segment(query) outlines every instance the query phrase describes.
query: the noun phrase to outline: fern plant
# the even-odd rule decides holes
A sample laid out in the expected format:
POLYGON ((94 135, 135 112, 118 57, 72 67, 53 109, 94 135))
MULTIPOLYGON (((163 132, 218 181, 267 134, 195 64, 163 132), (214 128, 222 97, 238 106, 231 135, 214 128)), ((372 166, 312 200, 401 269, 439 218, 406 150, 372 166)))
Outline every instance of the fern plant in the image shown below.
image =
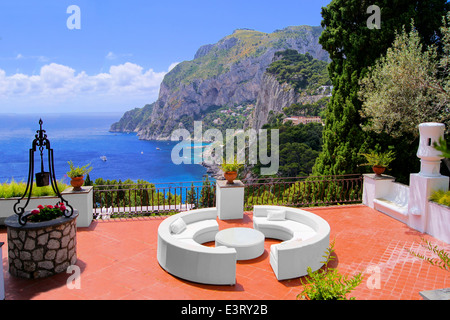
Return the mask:
POLYGON ((450 146, 447 145, 447 141, 441 137, 440 136, 438 143, 434 142, 433 147, 437 150, 442 152, 441 156, 442 156, 446 158, 450 158, 450 146))
POLYGON ((364 166, 378 166, 387 168, 391 162, 395 160, 395 152, 391 150, 390 151, 379 153, 375 151, 370 151, 370 153, 361 153, 360 155, 364 156, 366 159, 367 163, 361 165, 364 166))
POLYGON ((413 251, 408 249, 408 252, 414 256, 429 263, 434 266, 436 266, 444 270, 450 271, 450 253, 445 251, 446 250, 441 249, 436 245, 434 245, 429 241, 421 237, 421 243, 420 245, 428 251, 434 253, 435 257, 428 257, 422 254, 413 251))
MULTIPOLYGON (((350 278, 350 277, 340 274, 337 269, 328 267, 328 264, 336 258, 333 256, 334 250, 334 240, 324 254, 325 261, 323 261, 325 268, 313 272, 309 266, 307 270, 308 276, 305 280, 301 280, 304 287, 303 291, 297 297, 297 299, 308 300, 348 300, 346 296, 362 282, 362 272, 359 273, 350 278)), ((351 296, 350 300, 354 300, 355 298, 351 296)))

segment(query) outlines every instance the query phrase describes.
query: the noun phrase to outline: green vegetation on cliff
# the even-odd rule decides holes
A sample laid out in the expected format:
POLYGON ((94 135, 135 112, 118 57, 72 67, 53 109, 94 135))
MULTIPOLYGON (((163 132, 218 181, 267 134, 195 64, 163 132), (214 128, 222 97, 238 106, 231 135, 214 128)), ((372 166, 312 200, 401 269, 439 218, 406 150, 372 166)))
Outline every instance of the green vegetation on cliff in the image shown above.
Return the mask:
POLYGON ((143 108, 136 108, 132 110, 126 112, 119 121, 111 125, 110 132, 130 132, 135 131, 138 126, 139 126, 143 119, 147 119, 150 117, 153 110, 154 103, 145 105, 143 108))
POLYGON ((289 49, 276 52, 274 57, 275 61, 267 68, 266 72, 275 75, 277 79, 280 83, 289 83, 296 91, 306 90, 310 93, 315 92, 320 86, 330 86, 331 84, 327 69, 328 63, 314 58, 308 52, 305 54, 299 54, 296 50, 289 49))
POLYGON ((216 77, 229 71, 231 67, 246 58, 257 58, 271 48, 277 51, 289 48, 285 39, 291 38, 295 36, 306 41, 308 34, 318 37, 322 31, 321 27, 301 26, 295 26, 279 30, 272 33, 267 33, 246 29, 239 29, 234 31, 234 33, 224 38, 215 45, 206 46, 201 55, 195 59, 190 61, 185 61, 177 65, 172 72, 166 75, 163 81, 169 88, 173 88, 180 83, 185 84, 189 84, 198 79, 206 79, 216 77))

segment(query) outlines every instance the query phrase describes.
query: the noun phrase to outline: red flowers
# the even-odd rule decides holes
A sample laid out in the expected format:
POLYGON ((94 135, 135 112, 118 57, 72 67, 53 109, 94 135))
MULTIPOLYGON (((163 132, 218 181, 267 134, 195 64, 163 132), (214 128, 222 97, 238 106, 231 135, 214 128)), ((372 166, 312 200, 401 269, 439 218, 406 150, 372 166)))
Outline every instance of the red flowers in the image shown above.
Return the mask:
POLYGON ((30 221, 34 221, 35 222, 51 220, 57 218, 61 216, 65 213, 66 209, 66 208, 63 202, 59 202, 61 203, 57 203, 55 206, 49 205, 39 205, 37 209, 32 210, 30 215, 28 217, 30 221))
POLYGON ((64 212, 66 209, 66 208, 63 202, 59 203, 55 206, 55 208, 59 208, 60 210, 64 212))

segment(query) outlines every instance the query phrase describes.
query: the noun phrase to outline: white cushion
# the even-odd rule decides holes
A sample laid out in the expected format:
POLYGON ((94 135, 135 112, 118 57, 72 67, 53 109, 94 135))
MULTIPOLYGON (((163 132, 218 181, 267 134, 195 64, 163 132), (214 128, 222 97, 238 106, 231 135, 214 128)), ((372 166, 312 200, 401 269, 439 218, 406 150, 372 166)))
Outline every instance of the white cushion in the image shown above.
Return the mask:
POLYGON ((272 221, 280 221, 285 220, 286 215, 286 211, 284 210, 267 210, 267 220, 272 221))
POLYGON ((178 234, 180 233, 186 229, 186 224, 182 218, 179 218, 173 222, 170 226, 170 231, 174 234, 178 234))

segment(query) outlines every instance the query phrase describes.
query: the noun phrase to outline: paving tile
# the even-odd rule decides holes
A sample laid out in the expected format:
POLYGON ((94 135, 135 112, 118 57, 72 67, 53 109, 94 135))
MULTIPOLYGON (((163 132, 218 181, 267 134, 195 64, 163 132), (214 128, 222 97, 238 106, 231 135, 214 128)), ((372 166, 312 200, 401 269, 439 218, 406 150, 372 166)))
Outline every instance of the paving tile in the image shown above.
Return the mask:
MULTIPOLYGON (((157 238, 157 230, 160 223, 166 217, 151 217, 153 218, 125 219, 110 221, 94 221, 89 228, 79 228, 77 232, 77 245, 78 265, 81 271, 81 289, 69 289, 66 284, 69 274, 60 274, 49 278, 34 280, 15 278, 8 273, 7 249, 3 247, 3 259, 6 299, 11 300, 170 300, 295 300, 303 287, 300 279, 277 281, 270 266, 269 258, 270 246, 280 241, 272 239, 265 239, 265 253, 259 258, 247 261, 238 262, 236 266, 237 283, 233 286, 214 286, 192 283, 172 276, 162 269, 156 260, 157 238)), ((419 291, 439 289, 450 287, 450 278, 449 273, 412 256, 407 250, 428 254, 420 245, 420 237, 424 237, 448 251, 450 246, 430 236, 411 229, 404 224, 381 213, 362 205, 315 208, 304 208, 327 220, 331 228, 331 239, 335 241, 335 252, 336 258, 332 266, 336 268, 343 274, 351 276, 358 272, 363 272, 364 278, 360 285, 349 295, 359 300, 420 300, 419 291), (380 288, 374 288, 370 284, 370 277, 379 276, 380 288), (379 275, 369 271, 378 266, 379 275)), ((243 220, 218 221, 221 229, 233 227, 252 227, 252 212, 246 212, 243 220)), ((6 242, 6 229, 0 227, 0 242, 6 242)))

